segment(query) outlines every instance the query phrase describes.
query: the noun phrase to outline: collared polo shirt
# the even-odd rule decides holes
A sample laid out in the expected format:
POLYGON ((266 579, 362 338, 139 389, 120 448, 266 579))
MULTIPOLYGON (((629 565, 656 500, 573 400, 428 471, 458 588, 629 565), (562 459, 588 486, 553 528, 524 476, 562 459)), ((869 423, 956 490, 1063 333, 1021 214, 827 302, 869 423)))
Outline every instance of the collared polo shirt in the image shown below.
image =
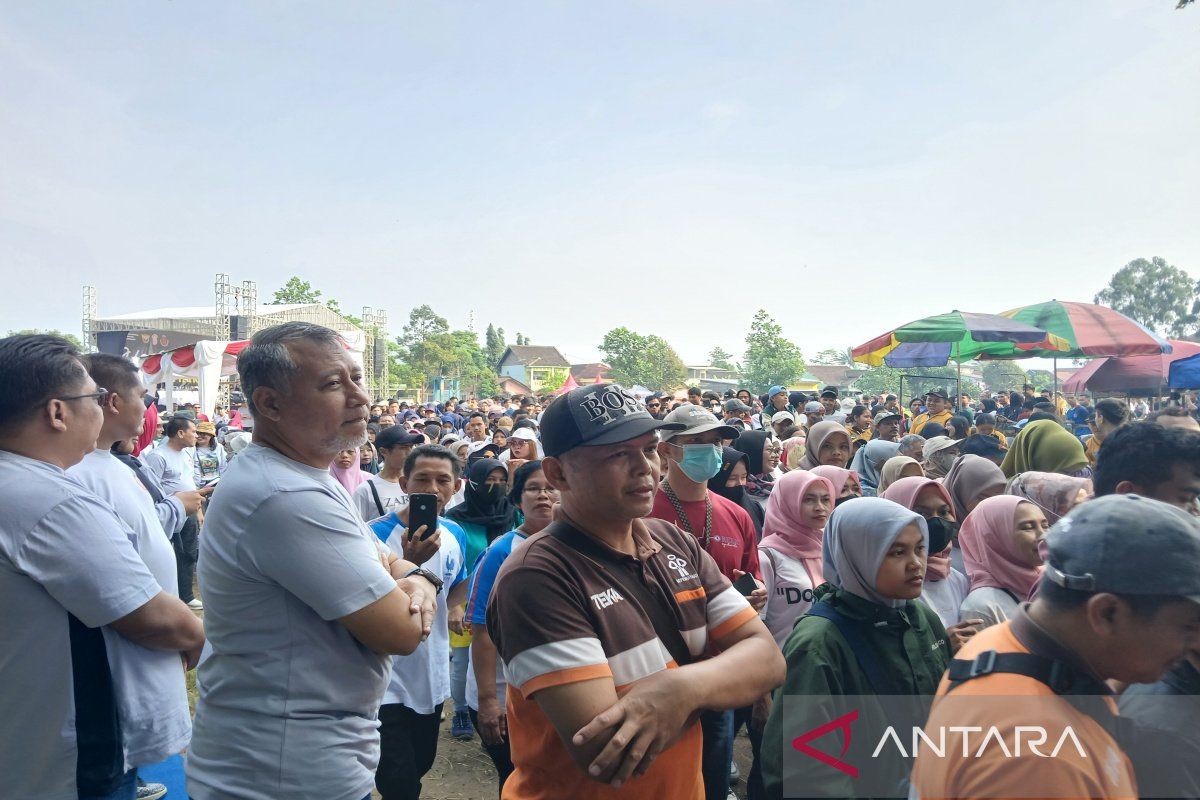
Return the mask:
MULTIPOLYGON (((689 661, 703 658, 710 639, 718 639, 754 619, 757 614, 723 575, 695 538, 662 520, 646 519, 634 523, 636 557, 613 550, 565 522, 557 522, 528 540, 503 563, 487 607, 487 623, 510 686, 506 706, 515 770, 504 785, 503 798, 572 798, 576 800, 613 796, 613 789, 586 776, 573 761, 554 728, 533 698, 540 689, 600 678, 610 678, 619 692, 652 675, 677 666, 668 644, 662 641, 641 602, 620 587, 622 582, 640 581, 647 593, 661 600, 659 618, 673 619, 689 661)), ((700 729, 695 723, 676 744, 659 756, 646 775, 630 780, 621 790, 637 797, 702 798, 700 729)))

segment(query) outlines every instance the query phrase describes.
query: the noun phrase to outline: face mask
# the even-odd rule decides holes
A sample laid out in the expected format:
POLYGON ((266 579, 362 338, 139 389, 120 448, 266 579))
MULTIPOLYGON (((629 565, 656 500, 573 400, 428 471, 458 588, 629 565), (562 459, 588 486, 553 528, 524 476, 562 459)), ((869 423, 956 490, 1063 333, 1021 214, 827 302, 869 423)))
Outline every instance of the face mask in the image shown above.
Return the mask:
POLYGON ((695 483, 706 483, 720 471, 722 464, 722 452, 720 446, 705 444, 690 444, 681 446, 684 454, 679 466, 686 476, 695 483))
POLYGON ((837 498, 835 502, 835 507, 842 505, 845 502, 853 499, 857 499, 858 496, 852 494, 837 498))
POLYGON ((953 541, 956 537, 959 525, 955 522, 950 522, 940 517, 926 518, 929 535, 928 554, 935 554, 944 551, 953 541))
POLYGON ((740 505, 744 497, 745 487, 742 485, 732 487, 722 486, 716 493, 737 504, 740 505))
POLYGON ((506 487, 500 483, 493 485, 485 485, 479 488, 478 492, 484 504, 493 507, 499 504, 504 498, 506 487))

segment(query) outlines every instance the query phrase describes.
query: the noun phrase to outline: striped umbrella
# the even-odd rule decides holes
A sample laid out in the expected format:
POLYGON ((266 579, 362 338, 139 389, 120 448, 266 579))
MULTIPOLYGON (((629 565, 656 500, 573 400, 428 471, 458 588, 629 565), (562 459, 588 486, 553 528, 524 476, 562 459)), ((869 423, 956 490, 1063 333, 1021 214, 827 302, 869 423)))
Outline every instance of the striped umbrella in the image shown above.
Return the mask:
POLYGON ((1129 356, 1154 355, 1173 352, 1170 343, 1137 322, 1114 310, 1095 304, 1052 300, 1002 312, 1001 316, 1038 327, 1065 341, 1069 347, 1065 350, 1052 350, 1033 345, 1015 344, 1013 353, 1005 357, 1031 357, 1084 358, 1108 356, 1129 356))
POLYGON ((1001 358, 1017 345, 1038 346, 1049 349, 1066 346, 1065 342, 1048 336, 1046 331, 1028 323, 996 315, 957 311, 924 318, 906 324, 854 348, 851 353, 854 360, 873 366, 885 365, 897 368, 944 366, 951 360, 959 362, 985 357, 992 353, 1001 358))

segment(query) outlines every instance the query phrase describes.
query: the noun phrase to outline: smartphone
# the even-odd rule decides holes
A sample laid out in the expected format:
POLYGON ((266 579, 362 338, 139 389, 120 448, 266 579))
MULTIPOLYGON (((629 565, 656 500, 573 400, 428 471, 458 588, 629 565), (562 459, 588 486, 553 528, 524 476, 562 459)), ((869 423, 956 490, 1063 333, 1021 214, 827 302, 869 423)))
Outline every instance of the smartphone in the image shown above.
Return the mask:
POLYGON ((759 587, 756 580, 749 572, 739 577, 733 584, 736 589, 744 596, 748 596, 759 587))
POLYGON ((438 525, 437 518, 437 495, 430 493, 414 493, 409 496, 408 523, 408 531, 414 532, 424 525, 426 530, 421 537, 422 541, 427 539, 435 533, 438 525))

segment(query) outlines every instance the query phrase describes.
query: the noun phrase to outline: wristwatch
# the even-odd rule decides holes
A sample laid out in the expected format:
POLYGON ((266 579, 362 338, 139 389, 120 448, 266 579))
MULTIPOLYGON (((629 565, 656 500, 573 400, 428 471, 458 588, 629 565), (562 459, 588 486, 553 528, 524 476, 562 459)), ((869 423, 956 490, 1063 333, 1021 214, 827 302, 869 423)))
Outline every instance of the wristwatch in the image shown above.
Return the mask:
POLYGON ((416 567, 403 575, 402 578, 407 578, 415 575, 425 579, 435 586, 436 593, 440 593, 443 587, 443 580, 433 573, 420 567, 416 567))

